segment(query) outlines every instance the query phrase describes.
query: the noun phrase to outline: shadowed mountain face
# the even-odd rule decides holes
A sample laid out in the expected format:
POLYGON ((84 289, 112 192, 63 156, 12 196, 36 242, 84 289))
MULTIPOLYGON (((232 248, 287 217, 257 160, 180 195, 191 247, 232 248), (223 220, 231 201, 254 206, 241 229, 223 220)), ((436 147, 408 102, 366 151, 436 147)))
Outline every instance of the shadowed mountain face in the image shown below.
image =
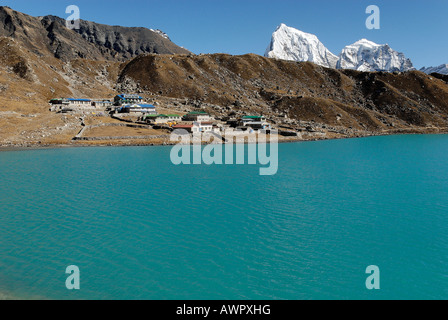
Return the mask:
POLYGON ((13 10, 7 7, 0 7, 0 36, 11 37, 32 51, 40 55, 53 55, 57 58, 65 61, 69 61, 76 58, 81 58, 95 60, 115 60, 124 61, 144 53, 171 54, 186 54, 190 52, 178 46, 158 33, 145 28, 133 28, 104 25, 81 20, 80 30, 71 30, 65 27, 65 20, 56 16, 34 17, 13 10))
POLYGON ((431 77, 432 76, 436 78, 440 79, 444 81, 448 84, 448 75, 436 73, 431 73, 431 77))

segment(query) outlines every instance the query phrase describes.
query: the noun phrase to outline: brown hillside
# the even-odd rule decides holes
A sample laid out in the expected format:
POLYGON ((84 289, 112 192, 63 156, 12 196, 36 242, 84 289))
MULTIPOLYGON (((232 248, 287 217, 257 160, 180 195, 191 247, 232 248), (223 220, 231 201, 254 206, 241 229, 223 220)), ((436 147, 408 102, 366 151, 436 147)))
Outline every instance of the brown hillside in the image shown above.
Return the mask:
POLYGON ((100 115, 84 114, 61 115, 50 112, 48 102, 51 98, 66 97, 91 98, 111 98, 118 93, 140 93, 151 103, 157 103, 161 113, 182 113, 203 107, 217 118, 235 118, 249 114, 263 114, 280 130, 305 132, 309 139, 359 136, 405 132, 446 132, 448 125, 448 85, 445 78, 416 71, 404 73, 364 72, 328 69, 309 63, 301 63, 270 59, 252 54, 233 56, 224 54, 194 55, 174 44, 159 34, 143 28, 121 28, 83 22, 80 32, 65 29, 60 18, 52 17, 35 18, 0 6, 0 145, 69 143, 85 123, 96 124, 115 122, 105 114, 100 115), (108 41, 117 32, 123 36, 113 41, 108 41), (167 54, 178 52, 187 54, 167 54))
POLYGON ((448 110, 448 86, 443 81, 416 71, 404 73, 364 73, 355 71, 327 69, 310 63, 301 63, 270 59, 255 55, 233 56, 221 54, 195 56, 189 55, 144 55, 136 58, 127 64, 120 75, 119 82, 134 81, 140 89, 149 94, 166 96, 181 99, 185 98, 223 107, 241 108, 248 112, 258 112, 291 118, 295 120, 313 121, 329 125, 338 125, 377 131, 392 127, 403 128, 414 126, 420 127, 437 126, 446 127, 448 110))

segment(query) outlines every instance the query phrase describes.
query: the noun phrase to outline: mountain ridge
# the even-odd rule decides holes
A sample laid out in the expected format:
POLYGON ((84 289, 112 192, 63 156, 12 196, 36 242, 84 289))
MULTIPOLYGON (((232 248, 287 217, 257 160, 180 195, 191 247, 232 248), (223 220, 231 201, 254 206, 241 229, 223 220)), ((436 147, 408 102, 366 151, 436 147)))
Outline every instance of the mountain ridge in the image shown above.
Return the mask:
POLYGON ((380 45, 366 39, 362 39, 352 44, 345 47, 338 56, 334 54, 323 45, 318 39, 316 35, 304 32, 295 28, 289 27, 282 23, 272 35, 270 45, 265 53, 265 57, 302 62, 307 61, 315 63, 324 67, 339 69, 349 69, 361 71, 384 71, 391 72, 398 71, 402 72, 407 71, 414 70, 411 60, 406 58, 403 53, 400 53, 394 50, 388 45, 380 45))
POLYGON ((448 75, 448 64, 442 64, 442 65, 435 67, 424 67, 419 70, 423 72, 425 73, 428 74, 436 73, 444 75, 448 75))
POLYGON ((178 46, 158 32, 142 27, 132 27, 110 26, 80 19, 80 30, 71 30, 65 27, 65 19, 51 15, 35 17, 21 13, 5 6, 0 6, 0 36, 12 37, 22 42, 25 46, 33 51, 42 54, 54 55, 56 58, 67 61, 77 58, 86 58, 100 60, 117 60, 124 61, 145 53, 168 54, 192 54, 187 50, 178 46))
POLYGON ((269 46, 265 53, 265 57, 297 61, 306 61, 316 63, 316 64, 328 67, 335 68, 337 63, 338 57, 329 51, 320 41, 317 36, 289 27, 282 23, 276 30, 273 35, 269 46))
POLYGON ((366 39, 361 39, 353 44, 346 46, 339 55, 339 60, 337 66, 340 69, 351 69, 361 71, 383 71, 392 72, 397 71, 401 72, 414 70, 411 60, 406 58, 403 53, 400 53, 392 49, 388 44, 380 45, 366 39))
MULTIPOLYGON (((325 139, 411 132, 442 132, 448 128, 448 87, 445 79, 417 71, 399 73, 369 72, 323 68, 313 63, 278 60, 251 54, 236 56, 221 54, 196 55, 192 54, 166 54, 144 53, 130 59, 108 48, 88 41, 80 34, 70 31, 52 18, 34 18, 2 9, 0 13, 0 139, 0 145, 72 144, 73 137, 79 133, 85 123, 100 125, 116 122, 103 111, 99 114, 81 111, 70 114, 59 114, 49 111, 48 100, 55 98, 66 97, 100 99, 109 99, 120 93, 139 93, 149 103, 157 104, 160 112, 180 114, 199 109, 205 110, 218 119, 233 118, 262 114, 278 129, 303 133, 304 139, 325 139)), ((101 34, 93 31, 92 42, 103 41, 96 37, 101 34)), ((105 41, 109 29, 103 32, 105 41)))

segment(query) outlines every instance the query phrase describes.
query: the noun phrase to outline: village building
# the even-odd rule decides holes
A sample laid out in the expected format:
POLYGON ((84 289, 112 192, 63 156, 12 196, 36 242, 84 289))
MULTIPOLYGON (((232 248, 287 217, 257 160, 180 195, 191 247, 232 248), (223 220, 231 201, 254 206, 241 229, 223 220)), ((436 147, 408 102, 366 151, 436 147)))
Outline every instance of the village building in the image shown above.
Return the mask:
POLYGON ((179 124, 174 126, 173 125, 173 130, 185 130, 190 133, 193 133, 193 124, 179 124))
POLYGON ((213 122, 194 122, 193 125, 193 132, 204 132, 202 133, 208 132, 212 132, 213 130, 213 122))
POLYGON ((68 104, 68 106, 71 107, 87 108, 92 106, 92 101, 89 99, 83 99, 69 98, 68 100, 67 98, 68 104))
POLYGON ((203 111, 193 111, 184 116, 183 119, 185 121, 201 122, 205 121, 205 122, 213 120, 213 119, 207 112, 203 111))
POLYGON ((242 127, 250 127, 250 128, 259 130, 260 129, 264 130, 269 129, 271 128, 270 124, 269 124, 264 116, 245 116, 240 120, 239 125, 242 127))
POLYGON ((94 106, 96 108, 103 108, 105 109, 110 107, 111 105, 112 107, 112 102, 109 100, 98 100, 96 101, 92 101, 92 106, 94 106))
POLYGON ((224 129, 222 126, 219 126, 215 124, 213 124, 212 131, 212 132, 216 133, 220 133, 225 130, 224 129))
POLYGON ((130 105, 135 104, 139 104, 144 103, 144 99, 140 96, 136 94, 121 94, 114 97, 114 105, 117 106, 130 105))
POLYGON ((58 99, 52 99, 48 102, 51 106, 50 111, 59 112, 70 112, 74 110, 69 107, 69 103, 67 99, 65 98, 62 98, 58 99))
POLYGON ((74 111, 79 110, 92 109, 92 102, 90 99, 68 98, 61 98, 57 99, 53 99, 49 101, 49 102, 51 106, 51 111, 74 111))
POLYGON ((55 106, 60 105, 64 105, 68 106, 68 102, 66 98, 61 98, 57 99, 51 99, 49 102, 50 104, 55 106))
POLYGON ((56 106, 79 107, 91 107, 93 102, 89 99, 66 98, 61 98, 59 99, 53 99, 49 101, 50 104, 56 106))
POLYGON ((183 129, 190 133, 200 133, 215 132, 219 132, 219 128, 212 123, 213 122, 195 122, 192 124, 180 124, 173 126, 173 130, 179 129, 183 129))
POLYGON ((152 114, 156 115, 157 113, 156 108, 154 105, 146 104, 134 104, 132 105, 125 105, 119 108, 117 108, 117 112, 120 113, 137 113, 152 114))
POLYGON ((176 124, 181 121, 182 121, 182 117, 180 115, 172 114, 164 115, 166 114, 158 114, 154 115, 153 114, 145 116, 143 120, 147 122, 147 123, 156 124, 171 124, 175 123, 176 124))
POLYGON ((228 119, 226 123, 229 127, 233 128, 237 128, 240 124, 240 120, 236 119, 228 119))

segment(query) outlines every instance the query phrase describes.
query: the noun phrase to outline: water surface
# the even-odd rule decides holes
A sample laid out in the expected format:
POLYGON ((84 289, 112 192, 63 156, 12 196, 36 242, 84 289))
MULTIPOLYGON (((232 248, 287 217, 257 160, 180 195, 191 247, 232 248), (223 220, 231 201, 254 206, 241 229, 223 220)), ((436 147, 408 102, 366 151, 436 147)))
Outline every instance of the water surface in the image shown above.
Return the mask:
POLYGON ((48 299, 448 299, 448 135, 413 135, 286 144, 279 145, 279 170, 276 176, 259 176, 259 166, 175 166, 170 163, 170 147, 83 148, 0 152, 0 292, 27 299, 43 298, 48 299), (65 288, 65 267, 75 264, 81 269, 81 291, 70 291, 65 288), (381 291, 367 291, 365 268, 375 264, 381 268, 381 291))

